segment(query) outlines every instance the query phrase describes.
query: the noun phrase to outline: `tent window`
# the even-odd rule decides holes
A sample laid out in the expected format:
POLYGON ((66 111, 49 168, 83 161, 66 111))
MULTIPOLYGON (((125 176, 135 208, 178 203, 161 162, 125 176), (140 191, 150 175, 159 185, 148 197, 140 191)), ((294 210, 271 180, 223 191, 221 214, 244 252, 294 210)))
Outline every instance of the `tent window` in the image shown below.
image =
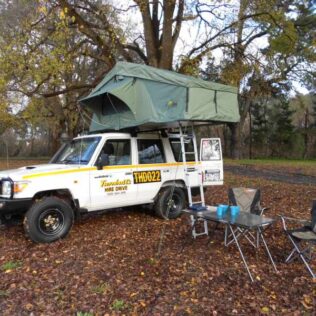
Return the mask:
POLYGON ((102 105, 102 115, 111 115, 119 113, 130 111, 129 107, 120 99, 113 95, 108 93, 104 95, 102 105))

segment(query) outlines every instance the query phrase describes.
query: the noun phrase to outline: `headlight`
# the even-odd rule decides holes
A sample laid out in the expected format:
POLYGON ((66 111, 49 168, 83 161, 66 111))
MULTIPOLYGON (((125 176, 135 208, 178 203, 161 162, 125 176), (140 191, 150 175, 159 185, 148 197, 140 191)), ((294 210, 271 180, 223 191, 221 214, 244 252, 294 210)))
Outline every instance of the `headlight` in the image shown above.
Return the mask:
POLYGON ((3 180, 2 183, 2 192, 0 192, 2 197, 9 198, 11 198, 12 194, 12 182, 7 180, 3 180))

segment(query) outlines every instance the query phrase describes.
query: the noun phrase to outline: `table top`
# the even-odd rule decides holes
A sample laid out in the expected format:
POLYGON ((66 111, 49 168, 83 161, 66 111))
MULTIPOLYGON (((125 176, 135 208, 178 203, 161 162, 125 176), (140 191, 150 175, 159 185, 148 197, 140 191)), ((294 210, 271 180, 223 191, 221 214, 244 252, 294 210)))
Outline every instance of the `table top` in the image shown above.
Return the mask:
POLYGON ((231 216, 230 211, 227 211, 225 215, 221 217, 217 216, 216 207, 208 206, 206 211, 200 211, 200 212, 189 210, 183 210, 183 212, 206 220, 229 224, 233 225, 247 228, 252 229, 260 227, 271 224, 277 220, 275 219, 267 217, 240 211, 237 216, 231 216))

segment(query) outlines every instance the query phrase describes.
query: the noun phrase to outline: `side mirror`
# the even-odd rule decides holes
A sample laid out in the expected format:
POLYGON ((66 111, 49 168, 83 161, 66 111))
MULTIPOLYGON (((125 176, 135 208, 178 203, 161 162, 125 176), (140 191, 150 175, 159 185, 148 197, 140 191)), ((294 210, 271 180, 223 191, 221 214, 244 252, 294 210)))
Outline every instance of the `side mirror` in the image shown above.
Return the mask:
POLYGON ((97 160, 97 161, 96 165, 98 170, 102 170, 102 169, 104 166, 109 165, 109 156, 108 154, 102 153, 97 160))

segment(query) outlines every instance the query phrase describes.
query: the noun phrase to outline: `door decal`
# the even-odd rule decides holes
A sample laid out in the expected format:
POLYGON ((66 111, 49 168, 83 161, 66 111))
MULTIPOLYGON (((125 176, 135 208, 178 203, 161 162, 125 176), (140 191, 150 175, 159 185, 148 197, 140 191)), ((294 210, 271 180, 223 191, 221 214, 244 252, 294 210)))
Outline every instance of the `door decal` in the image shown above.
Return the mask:
POLYGON ((131 181, 130 179, 126 179, 124 180, 120 180, 112 181, 102 180, 101 183, 101 188, 104 188, 104 190, 106 193, 115 192, 121 192, 121 193, 127 190, 128 190, 128 186, 131 185, 131 181))

